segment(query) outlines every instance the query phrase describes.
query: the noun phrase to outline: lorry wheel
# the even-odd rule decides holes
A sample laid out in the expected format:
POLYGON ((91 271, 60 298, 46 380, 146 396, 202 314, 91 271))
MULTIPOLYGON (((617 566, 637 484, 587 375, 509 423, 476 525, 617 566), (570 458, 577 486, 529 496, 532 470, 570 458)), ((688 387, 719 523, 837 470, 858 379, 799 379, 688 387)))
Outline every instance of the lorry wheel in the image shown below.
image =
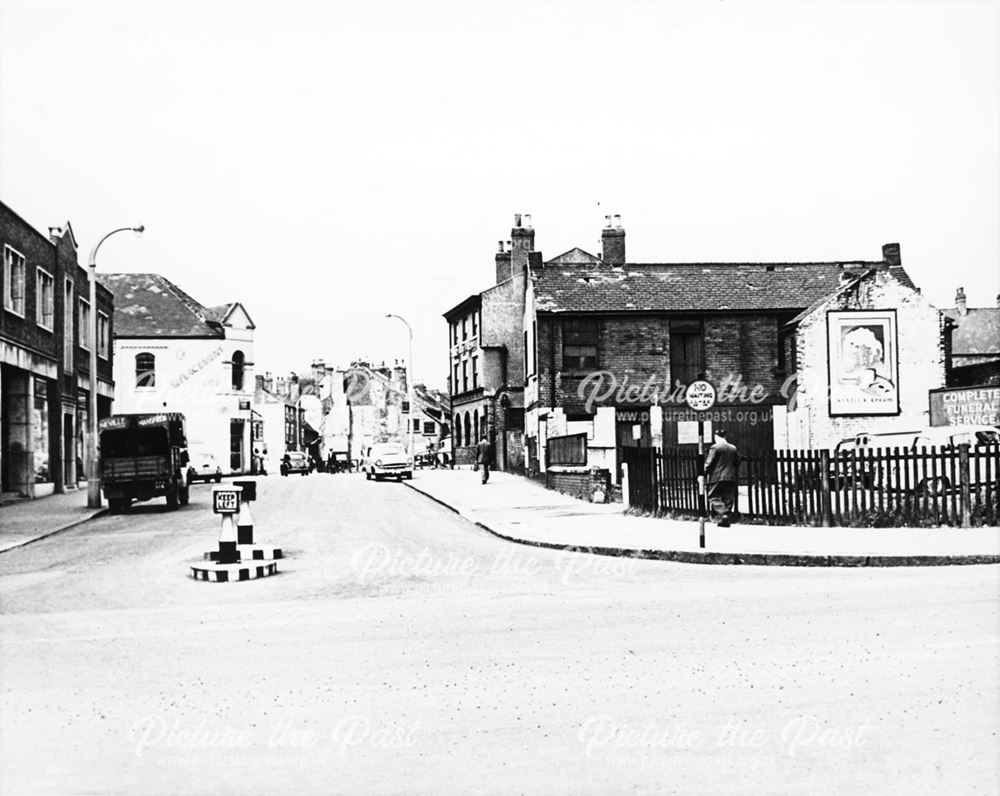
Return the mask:
POLYGON ((179 499, 180 505, 185 506, 189 504, 189 488, 186 486, 179 488, 179 499))
POLYGON ((177 508, 179 504, 178 491, 176 487, 172 490, 167 492, 166 497, 166 502, 168 509, 173 510, 177 508))
POLYGON ((115 514, 121 514, 127 511, 131 501, 127 498, 110 498, 108 499, 110 513, 115 514))
POLYGON ((366 470, 365 472, 366 476, 366 480, 370 480, 372 479, 372 475, 371 472, 366 470))

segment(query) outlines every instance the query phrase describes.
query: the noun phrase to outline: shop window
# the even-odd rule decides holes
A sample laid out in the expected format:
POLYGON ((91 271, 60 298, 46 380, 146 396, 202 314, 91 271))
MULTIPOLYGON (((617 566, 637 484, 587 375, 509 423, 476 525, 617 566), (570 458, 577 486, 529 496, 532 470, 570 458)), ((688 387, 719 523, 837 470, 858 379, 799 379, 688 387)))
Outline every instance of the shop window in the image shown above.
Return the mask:
POLYGON ((585 320, 566 320, 563 325, 563 370, 569 370, 595 368, 597 364, 597 350, 598 330, 597 321, 585 320))
POLYGON ((155 388, 156 384, 155 363, 155 355, 145 352, 135 356, 135 385, 137 389, 150 389, 155 388))
POLYGON ((34 385, 33 418, 34 475, 36 483, 47 483, 53 481, 50 468, 49 432, 48 381, 36 377, 34 385))

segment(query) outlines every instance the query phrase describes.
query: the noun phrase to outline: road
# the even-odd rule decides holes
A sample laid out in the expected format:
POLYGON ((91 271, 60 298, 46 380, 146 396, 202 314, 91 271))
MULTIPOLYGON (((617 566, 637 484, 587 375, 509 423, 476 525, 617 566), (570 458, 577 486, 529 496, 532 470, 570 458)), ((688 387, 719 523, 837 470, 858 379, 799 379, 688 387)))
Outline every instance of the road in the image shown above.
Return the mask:
POLYGON ((107 517, 0 556, 0 790, 4 793, 497 793, 995 793, 1000 791, 1000 567, 849 569, 717 567, 615 559, 519 546, 500 540, 399 484, 367 482, 357 475, 263 478, 255 511, 257 538, 287 551, 278 576, 254 582, 219 584, 191 580, 186 566, 217 544, 218 522, 209 511, 210 486, 194 487, 191 505, 170 514, 155 502, 127 516, 107 517))

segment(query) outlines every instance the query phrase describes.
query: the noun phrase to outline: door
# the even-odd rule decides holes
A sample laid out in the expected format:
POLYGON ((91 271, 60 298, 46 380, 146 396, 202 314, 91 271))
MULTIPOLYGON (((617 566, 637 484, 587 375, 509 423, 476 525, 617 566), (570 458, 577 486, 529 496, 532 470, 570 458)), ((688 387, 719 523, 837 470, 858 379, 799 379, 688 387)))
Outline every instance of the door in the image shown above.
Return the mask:
POLYGON ((625 409, 619 408, 616 411, 616 458, 617 464, 616 483, 621 483, 622 475, 623 449, 627 447, 638 447, 649 448, 651 444, 650 419, 650 412, 648 408, 625 409))
POLYGON ((244 450, 244 420, 239 420, 232 420, 230 426, 230 467, 232 472, 243 472, 244 450))

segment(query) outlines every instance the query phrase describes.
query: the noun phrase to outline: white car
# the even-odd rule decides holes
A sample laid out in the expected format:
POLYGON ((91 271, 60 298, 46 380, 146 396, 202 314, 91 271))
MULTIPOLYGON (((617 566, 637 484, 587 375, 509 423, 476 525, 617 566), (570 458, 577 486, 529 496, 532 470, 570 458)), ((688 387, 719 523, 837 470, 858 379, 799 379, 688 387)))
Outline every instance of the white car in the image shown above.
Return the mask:
POLYGON ((186 477, 187 485, 197 481, 210 481, 221 482, 222 474, 221 468, 212 453, 199 452, 190 454, 186 477))
POLYGON ((395 477, 401 481, 403 478, 412 479, 413 475, 413 459, 407 453, 403 445, 396 443, 381 443, 371 446, 365 453, 362 467, 368 480, 374 479, 378 481, 388 477, 395 477))

